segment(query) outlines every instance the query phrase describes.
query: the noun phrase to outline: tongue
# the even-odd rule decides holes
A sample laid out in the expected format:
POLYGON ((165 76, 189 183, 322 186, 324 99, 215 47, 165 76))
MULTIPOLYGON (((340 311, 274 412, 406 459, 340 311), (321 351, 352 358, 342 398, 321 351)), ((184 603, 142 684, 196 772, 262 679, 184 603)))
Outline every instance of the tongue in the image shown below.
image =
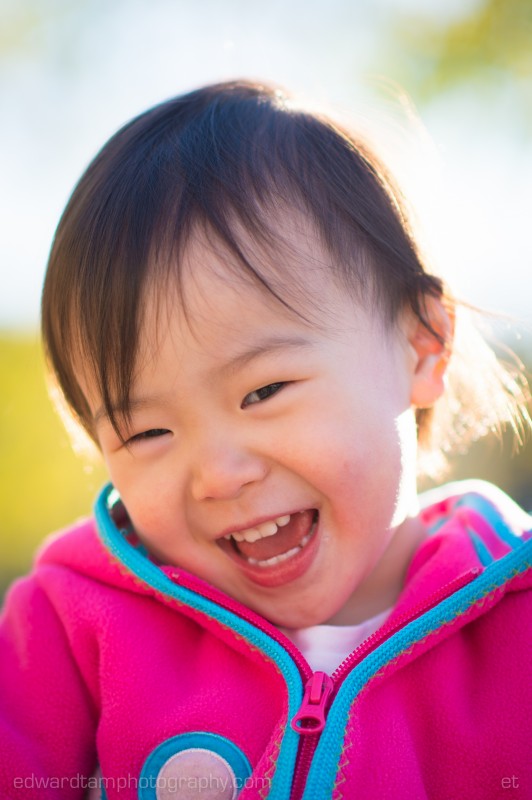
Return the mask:
POLYGON ((260 560, 265 560, 284 553, 293 548, 298 546, 311 529, 315 514, 314 510, 309 510, 292 515, 288 524, 278 529, 277 533, 271 536, 260 539, 255 542, 235 542, 236 548, 243 556, 260 560))

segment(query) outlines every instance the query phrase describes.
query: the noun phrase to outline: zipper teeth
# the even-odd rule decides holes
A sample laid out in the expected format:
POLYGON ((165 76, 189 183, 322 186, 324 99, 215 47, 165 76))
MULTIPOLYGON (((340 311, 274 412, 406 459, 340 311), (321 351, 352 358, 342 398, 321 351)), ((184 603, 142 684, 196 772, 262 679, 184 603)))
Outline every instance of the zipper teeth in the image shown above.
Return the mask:
MULTIPOLYGON (((340 664, 334 671, 331 676, 335 686, 331 695, 328 706, 336 693, 337 685, 354 666, 406 624, 414 620, 451 594, 464 586, 482 572, 482 568, 473 568, 441 587, 422 602, 397 618, 391 624, 386 624, 368 637, 348 656, 340 664)), ((209 591, 208 585, 196 586, 186 573, 181 573, 172 568, 164 571, 182 586, 200 594, 242 618, 275 640, 287 650, 296 664, 303 678, 307 680, 312 676, 313 671, 298 649, 293 644, 290 639, 283 634, 271 623, 249 610, 243 605, 220 593, 209 591)))
POLYGON ((469 583, 483 571, 481 568, 473 568, 466 572, 441 587, 422 602, 412 608, 389 623, 380 628, 368 637, 336 668, 331 677, 336 686, 331 699, 335 695, 339 684, 350 670, 359 663, 374 650, 407 624, 413 621, 445 599, 453 593, 469 583))
POLYGON ((220 593, 210 591, 207 585, 198 586, 194 585, 194 581, 189 580, 187 575, 171 569, 165 571, 167 575, 179 582, 180 585, 202 595, 207 599, 216 603, 253 625, 274 640, 288 651, 298 668, 304 680, 308 680, 314 672, 295 645, 271 623, 249 610, 243 605, 220 593))
POLYGON ((308 774, 319 739, 321 734, 313 734, 315 735, 301 737, 301 741, 296 763, 297 764, 293 780, 290 796, 290 800, 300 800, 304 793, 308 774))
MULTIPOLYGON (((344 659, 331 675, 334 685, 329 704, 333 699, 339 684, 351 669, 402 627, 420 616, 453 592, 461 588, 482 572, 482 568, 474 568, 450 581, 408 612, 398 617, 390 624, 386 624, 368 637, 348 656, 344 659)), ((197 586, 189 579, 187 574, 172 569, 164 570, 181 585, 204 596, 253 625, 276 641, 287 650, 296 664, 303 679, 308 680, 313 673, 311 667, 291 641, 272 624, 250 611, 243 605, 220 593, 209 591, 208 585, 197 586)))

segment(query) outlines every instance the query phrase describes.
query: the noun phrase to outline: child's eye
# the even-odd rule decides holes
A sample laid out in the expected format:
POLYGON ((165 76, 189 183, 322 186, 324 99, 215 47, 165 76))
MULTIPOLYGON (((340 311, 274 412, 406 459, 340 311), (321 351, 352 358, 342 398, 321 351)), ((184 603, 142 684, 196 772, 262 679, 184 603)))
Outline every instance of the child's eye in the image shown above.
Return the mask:
POLYGON ((246 395, 242 403, 241 407, 244 408, 249 405, 264 401, 281 390, 286 384, 286 382, 276 382, 278 383, 273 383, 260 388, 246 395))
POLYGON ((128 444, 153 438, 160 437, 166 434, 170 433, 170 431, 166 429, 150 429, 134 435, 128 439, 128 444))

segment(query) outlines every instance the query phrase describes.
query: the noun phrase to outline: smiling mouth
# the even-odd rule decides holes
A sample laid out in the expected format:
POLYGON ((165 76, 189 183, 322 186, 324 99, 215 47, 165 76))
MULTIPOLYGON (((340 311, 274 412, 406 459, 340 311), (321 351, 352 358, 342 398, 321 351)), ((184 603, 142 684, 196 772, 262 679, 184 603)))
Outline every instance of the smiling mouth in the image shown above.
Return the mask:
POLYGON ((274 567, 295 557, 309 544, 316 530, 319 516, 319 512, 315 509, 308 509, 271 520, 256 527, 229 534, 219 541, 222 549, 226 551, 231 548, 232 554, 241 558, 252 568, 266 569, 274 567))

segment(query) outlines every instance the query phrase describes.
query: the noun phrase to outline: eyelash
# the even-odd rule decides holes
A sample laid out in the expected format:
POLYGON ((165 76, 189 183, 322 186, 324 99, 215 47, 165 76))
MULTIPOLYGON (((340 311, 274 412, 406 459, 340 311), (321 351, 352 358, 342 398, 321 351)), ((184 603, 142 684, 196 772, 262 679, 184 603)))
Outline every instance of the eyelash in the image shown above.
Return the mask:
POLYGON ((251 392, 244 398, 241 407, 244 408, 250 405, 256 404, 258 402, 263 402, 279 392, 282 388, 286 386, 286 382, 278 382, 269 384, 251 392), (251 402, 245 402, 254 395, 257 395, 258 400, 251 402), (262 392, 267 392, 264 396, 260 396, 262 392))
POLYGON ((153 438, 157 438, 170 432, 166 429, 149 429, 149 430, 138 433, 129 438, 127 443, 129 444, 153 438))

